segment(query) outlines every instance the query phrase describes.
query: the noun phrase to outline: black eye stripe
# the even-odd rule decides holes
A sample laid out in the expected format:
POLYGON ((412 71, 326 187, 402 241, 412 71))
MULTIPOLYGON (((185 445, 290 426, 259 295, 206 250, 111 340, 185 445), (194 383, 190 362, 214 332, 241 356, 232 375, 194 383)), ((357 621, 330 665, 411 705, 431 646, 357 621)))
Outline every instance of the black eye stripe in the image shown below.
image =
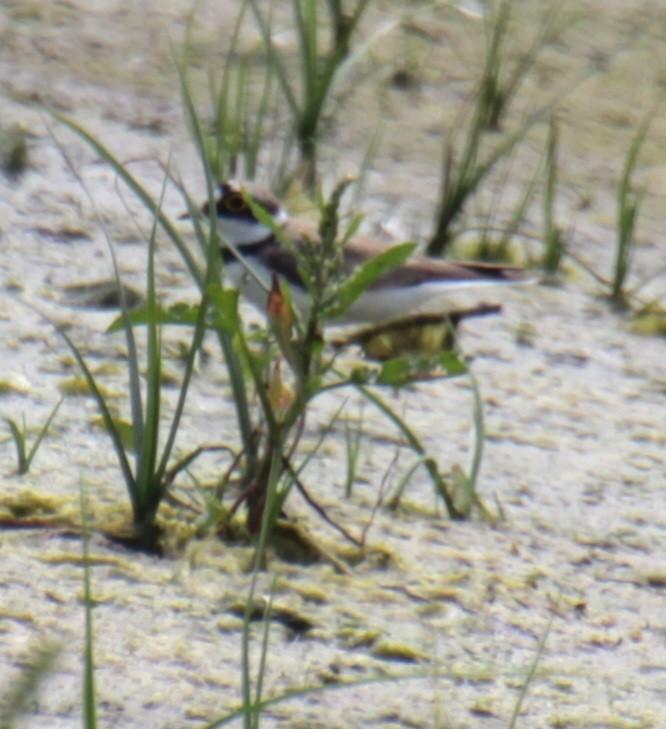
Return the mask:
MULTIPOLYGON (((280 204, 270 191, 254 185, 248 185, 249 189, 240 190, 237 186, 226 183, 221 183, 218 188, 215 204, 215 211, 218 216, 224 218, 234 218, 238 220, 257 221, 244 194, 251 193, 253 201, 270 215, 274 215, 280 211, 280 204)), ((207 206, 203 213, 208 214, 207 206)))
POLYGON ((235 213, 245 211, 248 207, 248 206, 244 198, 239 194, 234 193, 224 197, 222 201, 228 211, 235 213))
POLYGON ((251 211, 242 194, 234 191, 224 193, 216 202, 216 211, 218 216, 226 217, 233 216, 237 218, 242 218, 253 219, 251 211))

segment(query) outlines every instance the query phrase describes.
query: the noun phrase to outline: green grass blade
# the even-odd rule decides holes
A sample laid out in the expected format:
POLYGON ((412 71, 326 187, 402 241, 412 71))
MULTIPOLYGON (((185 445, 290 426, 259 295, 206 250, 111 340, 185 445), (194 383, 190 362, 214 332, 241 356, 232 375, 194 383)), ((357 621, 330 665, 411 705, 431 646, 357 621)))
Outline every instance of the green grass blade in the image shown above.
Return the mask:
POLYGON ((23 431, 21 430, 13 419, 8 418, 4 418, 10 430, 12 439, 15 445, 17 453, 17 469, 16 473, 19 475, 25 474, 28 470, 28 465, 26 455, 26 442, 25 421, 23 431))
POLYGON ((94 397, 102 416, 105 427, 110 436, 117 455, 125 483, 131 500, 134 513, 136 514, 139 506, 136 496, 136 482, 131 466, 124 448, 122 436, 118 430, 105 398, 98 386, 96 381, 85 360, 66 332, 61 328, 55 328, 64 339, 83 374, 84 378, 94 397))
POLYGON ((544 198, 544 240, 546 247, 543 259, 543 268, 547 273, 555 274, 559 268, 564 251, 561 231, 556 227, 554 210, 555 205, 557 182, 557 167, 559 140, 557 121, 554 115, 551 115, 549 126, 546 157, 546 182, 544 198))
POLYGON ((153 228, 149 242, 149 248, 147 278, 148 289, 147 304, 149 315, 147 330, 146 406, 145 410, 144 427, 141 440, 141 450, 137 452, 137 484, 142 507, 139 517, 141 523, 151 522, 162 496, 162 476, 156 472, 157 455, 159 446, 162 366, 160 329, 155 317, 156 303, 155 278, 155 228, 153 228))
POLYGON ((63 396, 52 410, 43 426, 40 430, 36 439, 32 447, 26 457, 26 471, 30 468, 32 462, 43 440, 47 434, 50 426, 65 398, 63 396))
POLYGON ((424 458, 424 465, 438 494, 442 497, 450 517, 456 519, 464 518, 463 514, 458 511, 446 483, 440 473, 436 461, 429 455, 419 439, 409 426, 386 402, 370 389, 361 385, 357 387, 365 398, 377 407, 399 430, 405 437, 411 449, 424 458))
POLYGON ((266 669, 271 624, 273 600, 277 581, 277 575, 275 575, 270 589, 263 616, 264 629, 262 637, 261 651, 252 706, 253 706, 253 729, 259 729, 261 714, 261 709, 256 707, 260 707, 262 698, 264 680, 266 669))
POLYGON ((319 78, 318 38, 317 15, 317 3, 305 0, 305 13, 303 7, 303 0, 291 0, 292 9, 294 17, 300 52, 300 65, 303 89, 303 104, 301 117, 310 109, 317 95, 317 89, 319 78))
POLYGON ((545 630, 539 641, 535 656, 526 676, 513 709, 512 715, 507 729, 515 729, 518 723, 520 712, 530 686, 533 681, 545 647, 546 642, 550 633, 555 614, 551 613, 550 617, 545 630))
MULTIPOLYGON (((194 330, 187 358, 179 395, 167 440, 164 446, 162 458, 158 467, 158 473, 161 480, 166 471, 167 465, 175 440, 185 404, 186 396, 194 369, 197 354, 200 350, 206 330, 206 324, 209 305, 209 292, 212 286, 220 286, 212 281, 216 276, 214 266, 208 265, 206 280, 211 282, 206 285, 201 301, 198 307, 197 317, 194 323, 194 330)), ((230 296, 235 314, 236 326, 238 326, 237 308, 237 291, 230 296)), ((225 322, 228 322, 229 318, 224 310, 225 322)), ((223 296, 229 292, 222 291, 223 296)))
POLYGON ((473 414, 472 437, 471 460, 468 473, 468 478, 473 492, 475 492, 483 455, 483 450, 485 439, 485 429, 483 404, 477 381, 470 368, 467 370, 473 395, 473 414))
MULTIPOLYGON (((97 153, 101 159, 110 165, 114 171, 136 197, 152 215, 156 206, 151 196, 146 190, 121 162, 100 142, 80 124, 64 115, 54 111, 53 116, 72 131, 97 153)), ((195 281, 202 285, 202 276, 196 261, 190 252, 176 229, 166 215, 160 212, 159 217, 160 226, 175 245, 183 258, 190 273, 195 281)))
POLYGON ((257 0, 248 0, 251 9, 263 40, 264 47, 268 57, 268 64, 275 71, 285 98, 293 116, 297 117, 299 113, 299 106, 294 92, 290 84, 289 75, 289 71, 272 41, 270 24, 264 19, 257 0))
MULTIPOLYGON (((253 436, 254 428, 250 414, 250 405, 242 365, 233 344, 232 335, 225 331, 218 331, 218 336, 228 371, 242 444, 246 450, 248 468, 253 469, 256 462, 256 442, 253 436)), ((204 168, 208 190, 209 205, 214 206, 214 186, 216 182, 213 178, 210 164, 206 154, 205 136, 194 105, 192 96, 184 70, 179 65, 179 70, 183 99, 195 140, 204 168)), ((210 275, 216 277, 214 280, 220 281, 221 269, 220 241, 215 224, 210 226, 206 250, 207 268, 213 267, 210 271, 210 275)), ((207 287, 206 280, 207 274, 198 270, 197 282, 204 291, 207 287)), ((198 237, 202 234, 199 226, 198 237)))
POLYGON ((653 109, 644 119, 634 138, 627 154, 617 196, 618 215, 617 219, 618 235, 611 293, 611 299, 620 306, 624 303, 624 290, 627 277, 629 273, 631 257, 634 241, 636 220, 640 206, 640 195, 634 192, 631 180, 644 142, 655 111, 653 109))
POLYGON ((387 501, 387 507, 390 509, 397 509, 403 494, 415 471, 422 466, 424 466, 427 459, 425 456, 421 455, 416 458, 409 466, 401 477, 391 496, 387 501))
MULTIPOLYGON (((130 399, 133 426, 132 433, 134 440, 134 453, 140 452, 140 442, 143 432, 143 414, 137 349, 132 328, 128 320, 128 308, 125 290, 122 284, 116 253, 110 235, 99 213, 97 216, 104 232, 113 267, 113 271, 117 288, 120 296, 121 310, 121 315, 128 353, 127 359, 128 363, 130 399)), ((92 207, 96 211, 95 201, 89 191, 87 186, 65 150, 58 144, 64 159, 70 170, 83 189, 91 203, 92 207)), ((89 140, 93 138, 89 135, 83 139, 89 140)), ((88 133, 80 130, 83 135, 88 133)), ((76 127, 70 127, 74 131, 76 127)), ((57 117, 64 120, 64 117, 57 117)))

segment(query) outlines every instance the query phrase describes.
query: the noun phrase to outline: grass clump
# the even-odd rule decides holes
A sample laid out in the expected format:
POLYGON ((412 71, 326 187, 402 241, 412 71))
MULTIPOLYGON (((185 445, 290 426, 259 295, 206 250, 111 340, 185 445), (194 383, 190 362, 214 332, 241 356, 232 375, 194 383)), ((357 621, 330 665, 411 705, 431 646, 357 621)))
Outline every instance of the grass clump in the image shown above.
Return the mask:
POLYGON ((518 125, 516 130, 494 146, 491 151, 482 153, 487 144, 488 132, 498 132, 501 128, 501 121, 524 79, 529 74, 538 55, 559 31, 553 4, 542 22, 542 28, 527 51, 508 73, 505 46, 510 35, 511 3, 503 0, 486 18, 486 38, 484 63, 474 96, 473 105, 462 143, 462 150, 458 154, 450 138, 445 147, 434 229, 427 247, 429 255, 440 256, 449 249, 453 240, 455 225, 467 204, 500 161, 507 159, 518 145, 524 142, 534 125, 543 121, 554 104, 554 100, 526 116, 518 125))
MULTIPOLYGON (((159 550, 159 529, 156 522, 158 508, 166 493, 170 479, 168 469, 197 355, 205 332, 206 295, 202 296, 197 317, 193 324, 191 342, 186 354, 184 372, 180 383, 178 396, 165 439, 161 440, 162 418, 162 358, 161 325, 158 315, 155 264, 155 238, 161 215, 161 206, 159 201, 152 206, 153 224, 148 243, 148 263, 146 275, 147 303, 143 310, 145 329, 145 363, 142 358, 135 331, 136 322, 131 317, 113 245, 108 237, 122 314, 109 331, 122 330, 127 350, 127 368, 130 422, 117 417, 106 393, 73 338, 62 328, 58 330, 79 367, 83 378, 98 406, 104 425, 113 445, 132 507, 133 525, 128 540, 142 549, 159 550)), ((219 254, 217 248, 213 246, 204 276, 206 281, 213 281, 219 254)), ((83 129, 70 120, 61 117, 63 122, 85 139, 92 140, 83 129)), ((142 199, 143 190, 137 184, 132 190, 142 199)), ((98 143, 97 148, 104 152, 108 159, 115 159, 98 143)), ((130 182, 135 182, 123 168, 130 182)))
POLYGON ((340 84, 341 77, 363 53, 365 49, 362 45, 357 50, 352 48, 351 40, 368 5, 368 0, 357 0, 349 7, 343 7, 341 0, 329 0, 325 4, 307 0, 291 0, 290 4, 298 43, 298 66, 296 74, 273 40, 271 20, 256 0, 248 0, 254 18, 261 34, 269 66, 275 74, 283 97, 292 118, 290 126, 299 152, 302 168, 302 180, 307 189, 313 192, 318 178, 317 169, 318 136, 323 112, 335 86, 340 84), (300 76, 299 84, 294 83, 294 76, 300 76), (326 15, 328 22, 322 22, 322 14, 326 15))

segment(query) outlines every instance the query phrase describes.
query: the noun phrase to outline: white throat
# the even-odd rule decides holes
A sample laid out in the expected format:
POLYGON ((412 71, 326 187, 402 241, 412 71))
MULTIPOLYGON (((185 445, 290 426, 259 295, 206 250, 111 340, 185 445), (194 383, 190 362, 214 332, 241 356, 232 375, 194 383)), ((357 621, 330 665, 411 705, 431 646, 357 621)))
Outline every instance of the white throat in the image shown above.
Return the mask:
MULTIPOLYGON (((244 220, 232 219, 221 216, 217 216, 218 228, 222 236, 235 246, 240 246, 247 245, 259 242, 271 235, 272 230, 258 221, 252 220, 244 220)), ((281 209, 272 217, 277 225, 282 225, 287 221, 288 217, 285 210, 281 209)))

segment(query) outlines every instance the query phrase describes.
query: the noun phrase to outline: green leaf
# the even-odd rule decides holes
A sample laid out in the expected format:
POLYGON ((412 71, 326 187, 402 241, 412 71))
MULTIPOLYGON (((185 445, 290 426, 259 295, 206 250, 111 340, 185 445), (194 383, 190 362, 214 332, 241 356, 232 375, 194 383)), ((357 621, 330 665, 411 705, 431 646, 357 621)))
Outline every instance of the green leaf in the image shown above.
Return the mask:
POLYGON ((413 381, 413 370, 411 364, 407 358, 400 357, 392 359, 386 361, 382 366, 377 379, 378 384, 388 385, 399 387, 413 381))
POLYGON ((330 319, 340 316, 382 275, 402 264, 411 254, 415 247, 414 243, 409 242, 396 245, 389 248, 361 266, 342 283, 338 292, 337 303, 327 314, 330 319))
POLYGON ((147 305, 134 309, 126 314, 116 318, 107 329, 107 333, 113 333, 124 330, 127 321, 133 326, 138 326, 150 324, 159 325, 195 325, 199 311, 199 306, 182 303, 177 303, 166 308, 147 305))
POLYGON ((357 233, 364 218, 364 214, 356 214, 352 219, 346 229, 344 235, 342 239, 342 243, 345 244, 357 233))
MULTIPOLYGON (((180 302, 167 307, 145 305, 128 312, 126 316, 118 316, 107 329, 107 333, 113 333, 123 331, 128 322, 132 326, 159 325, 165 325, 196 326, 200 312, 200 306, 180 302)), ((208 326, 232 333, 236 331, 238 323, 237 308, 238 292, 234 290, 226 290, 216 284, 209 288, 212 304, 212 315, 209 319, 208 326)))
POLYGON ((225 289, 220 284, 215 283, 209 285, 206 289, 206 295, 208 296, 213 314, 212 326, 229 334, 234 334, 238 332, 240 327, 240 322, 238 314, 238 300, 239 294, 238 290, 232 289, 225 289))
POLYGON ((451 377, 463 374, 467 372, 467 367, 465 363, 455 352, 447 351, 439 354, 436 358, 440 367, 445 370, 447 376, 451 377))
MULTIPOLYGON (((119 438, 126 452, 134 452, 135 448, 134 429, 131 422, 123 418, 112 416, 113 425, 113 429, 119 438)), ((94 422, 111 435, 112 430, 102 417, 94 422)))

